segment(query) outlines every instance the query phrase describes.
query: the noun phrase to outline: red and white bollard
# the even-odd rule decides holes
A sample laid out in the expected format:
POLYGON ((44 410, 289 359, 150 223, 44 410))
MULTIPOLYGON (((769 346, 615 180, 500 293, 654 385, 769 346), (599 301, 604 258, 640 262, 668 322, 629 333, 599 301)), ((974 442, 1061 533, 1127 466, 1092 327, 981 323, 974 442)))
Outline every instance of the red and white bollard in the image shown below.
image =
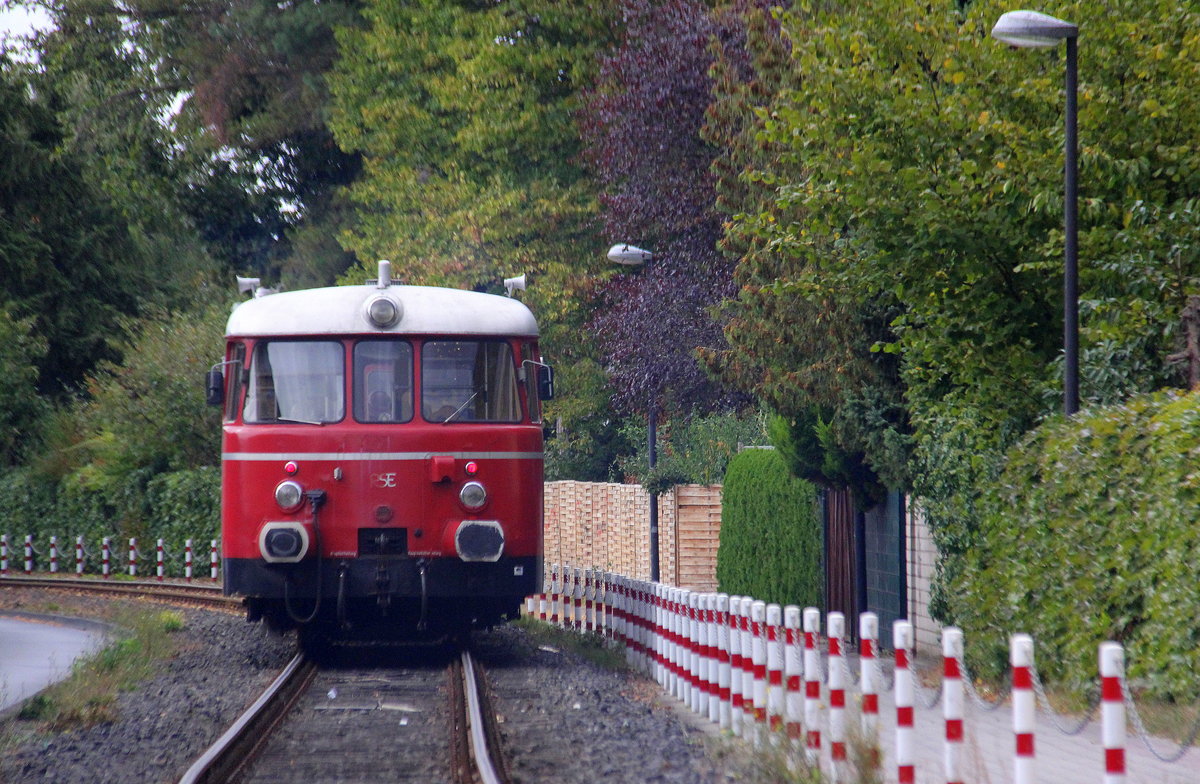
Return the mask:
POLYGON ((193 540, 187 539, 185 542, 185 580, 190 583, 193 577, 193 540))
POLYGON ((730 595, 718 592, 715 599, 716 604, 715 629, 716 633, 718 724, 722 730, 732 729, 731 685, 732 680, 731 641, 729 622, 730 595))
POLYGON ((58 553, 57 536, 50 536, 50 571, 52 575, 58 572, 58 553))
POLYGON ((1012 694, 1013 726, 1015 739, 1014 784, 1035 784, 1035 740, 1036 698, 1033 686, 1034 647, 1032 638, 1026 634, 1016 634, 1010 638, 1010 661, 1012 669, 1012 694))
POLYGON ((767 686, 767 722, 773 738, 783 729, 783 719, 785 707, 783 678, 784 662, 784 644, 782 632, 783 621, 782 608, 779 604, 771 603, 766 606, 767 686))
POLYGON ((752 637, 753 694, 754 740, 755 745, 759 745, 764 741, 767 717, 767 693, 768 687, 767 670, 766 603, 760 600, 754 600, 751 605, 751 616, 750 620, 752 637))
POLYGON ((877 738, 879 711, 878 694, 883 684, 877 682, 878 668, 878 616, 872 612, 865 612, 860 615, 859 622, 860 650, 860 689, 862 694, 861 727, 864 738, 870 743, 877 738))
POLYGON ((157 581, 162 582, 164 578, 165 570, 165 556, 163 543, 163 539, 158 539, 156 545, 156 577, 157 581))
POLYGON ((806 731, 806 758, 814 768, 819 762, 821 746, 820 717, 820 655, 817 645, 820 632, 820 612, 817 608, 809 607, 804 609, 802 616, 804 639, 804 653, 803 664, 805 687, 804 712, 804 720, 806 731))
POLYGON ((76 572, 77 576, 82 576, 84 572, 84 551, 83 536, 81 535, 76 537, 76 572))
POLYGON ((728 635, 729 653, 730 729, 735 737, 742 736, 742 726, 744 719, 744 707, 742 687, 742 680, 744 667, 740 625, 742 596, 737 595, 729 597, 728 635))
POLYGON ((25 540, 25 574, 28 575, 32 573, 33 569, 33 552, 32 535, 26 535, 25 540))
POLYGON ((841 780, 842 769, 847 761, 846 730, 845 666, 843 656, 845 632, 845 616, 839 612, 831 612, 828 616, 828 655, 829 727, 832 768, 832 781, 836 782, 841 780))
POLYGON ((128 567, 130 576, 136 576, 137 566, 137 558, 136 539, 132 537, 129 541, 130 548, 129 553, 129 562, 128 567))
POLYGON ((755 735, 754 696, 754 682, 753 635, 751 625, 751 609, 755 599, 751 597, 742 597, 740 604, 739 627, 742 656, 742 725, 741 738, 752 739, 755 735))
POLYGON ((1104 642, 1099 647, 1099 666, 1102 688, 1101 718, 1102 724, 1102 737, 1105 759, 1105 784, 1123 784, 1126 779, 1126 761, 1125 757, 1126 735, 1126 719, 1122 683, 1125 676, 1123 647, 1117 642, 1104 642))
POLYGON ((785 644, 784 672, 786 683, 785 710, 785 724, 787 736, 792 743, 797 745, 802 741, 803 696, 801 682, 803 670, 802 661, 801 608, 795 605, 789 605, 784 608, 785 644))
POLYGON ((8 552, 9 548, 8 543, 8 535, 0 535, 0 576, 7 576, 9 568, 8 563, 9 557, 8 552))
POLYGON ((582 567, 575 567, 573 571, 573 577, 572 592, 573 604, 572 627, 577 632, 586 631, 583 608, 584 592, 584 585, 585 573, 582 567))
POLYGON ((896 711, 896 759, 898 784, 915 784, 914 712, 915 698, 915 685, 910 667, 913 639, 912 624, 905 620, 896 620, 893 625, 893 642, 895 653, 894 696, 896 711))
POLYGON ((216 582, 218 578, 218 559, 217 540, 212 540, 211 543, 210 555, 211 573, 211 581, 216 582))
POLYGON ((111 575, 111 546, 109 537, 102 538, 102 574, 105 579, 109 579, 111 575))
POLYGON ((943 687, 942 696, 945 731, 944 769, 947 784, 963 784, 964 710, 964 690, 961 664, 964 651, 962 631, 955 627, 946 627, 942 633, 943 663, 943 687))
POLYGON ((717 686, 716 632, 714 620, 715 616, 716 596, 711 593, 702 593, 698 605, 698 616, 700 623, 700 662, 702 695, 701 704, 701 714, 714 723, 719 722, 719 696, 717 686))

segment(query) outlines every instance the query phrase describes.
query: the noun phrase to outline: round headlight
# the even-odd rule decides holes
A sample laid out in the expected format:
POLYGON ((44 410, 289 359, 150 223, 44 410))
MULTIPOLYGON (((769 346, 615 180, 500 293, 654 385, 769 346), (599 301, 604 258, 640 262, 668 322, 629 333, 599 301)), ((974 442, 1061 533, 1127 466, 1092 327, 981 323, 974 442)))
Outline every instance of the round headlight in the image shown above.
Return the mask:
POLYGON ((304 499, 303 490, 299 483, 289 480, 279 483, 275 490, 275 499, 280 508, 285 511, 292 511, 298 508, 302 503, 304 499))
POLYGON ((466 508, 474 510, 480 508, 486 503, 487 497, 487 492, 481 483, 477 482, 469 482, 463 486, 460 492, 460 501, 466 508))
POLYGON ((399 304, 389 298, 380 296, 373 299, 367 304, 367 316, 371 323, 377 327, 384 328, 392 326, 399 320, 401 313, 399 304))

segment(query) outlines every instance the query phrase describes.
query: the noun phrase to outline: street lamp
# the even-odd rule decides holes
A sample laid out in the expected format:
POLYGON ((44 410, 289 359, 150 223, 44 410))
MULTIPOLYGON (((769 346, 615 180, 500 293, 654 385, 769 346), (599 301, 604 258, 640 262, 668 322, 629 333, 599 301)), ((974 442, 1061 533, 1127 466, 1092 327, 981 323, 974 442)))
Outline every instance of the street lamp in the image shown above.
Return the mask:
MULTIPOLYGON (((649 491, 649 539, 650 579, 654 582, 659 581, 659 542, 658 499, 654 492, 649 491)), ((606 255, 609 260, 620 265, 640 267, 648 263, 653 257, 653 253, 626 243, 617 243, 612 246, 606 255)), ((648 405, 647 445, 648 451, 648 467, 651 473, 656 466, 656 434, 657 400, 652 390, 648 405)))
POLYGON ((1061 39, 1066 41, 1064 176, 1064 223, 1065 245, 1064 291, 1064 411, 1069 417, 1079 409, 1078 288, 1077 174, 1077 48, 1078 26, 1041 13, 1022 10, 1003 13, 991 31, 992 37, 1018 48, 1040 48, 1056 46, 1061 39))

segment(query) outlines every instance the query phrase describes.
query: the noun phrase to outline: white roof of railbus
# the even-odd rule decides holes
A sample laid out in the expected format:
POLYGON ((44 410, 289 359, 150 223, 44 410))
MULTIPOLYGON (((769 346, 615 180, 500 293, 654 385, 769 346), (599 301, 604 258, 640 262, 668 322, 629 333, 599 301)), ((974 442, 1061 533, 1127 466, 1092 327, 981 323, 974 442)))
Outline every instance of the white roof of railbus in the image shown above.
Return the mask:
POLYGON ((523 303, 507 297, 468 291, 433 287, 396 285, 380 288, 373 284, 322 288, 278 293, 254 298, 236 306, 227 324, 226 336, 265 336, 325 334, 437 334, 538 336, 536 319, 523 303), (388 298, 401 306, 401 317, 392 327, 377 328, 367 317, 367 304, 380 296, 388 298))

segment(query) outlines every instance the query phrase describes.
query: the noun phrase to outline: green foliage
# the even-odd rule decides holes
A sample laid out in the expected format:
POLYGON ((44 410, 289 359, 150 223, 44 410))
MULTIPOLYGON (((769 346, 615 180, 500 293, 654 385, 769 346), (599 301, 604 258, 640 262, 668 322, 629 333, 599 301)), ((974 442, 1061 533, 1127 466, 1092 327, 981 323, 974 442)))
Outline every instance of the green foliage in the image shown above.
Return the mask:
POLYGON ((821 557, 822 531, 817 511, 816 492, 812 485, 791 475, 779 453, 770 449, 749 449, 739 453, 730 461, 723 486, 721 540, 718 552, 717 577, 720 590, 732 594, 748 595, 764 601, 813 607, 820 604, 822 589, 821 557))
POLYGON ((625 441, 636 446, 633 454, 618 461, 620 476, 633 476, 652 493, 660 494, 679 484, 721 484, 730 460, 745 446, 761 446, 766 439, 762 416, 750 414, 716 413, 701 416, 681 417, 659 423, 656 429, 656 465, 654 471, 648 471, 648 443, 646 423, 635 419, 626 420, 621 426, 620 432, 625 441))
POLYGON ((1070 420, 1054 416, 1010 450, 1002 472, 979 499, 977 545, 966 554, 964 570, 954 576, 950 598, 952 616, 972 632, 967 636, 981 675, 1002 672, 1008 634, 1028 630, 1037 638, 1039 670, 1081 689, 1094 675, 1096 644, 1110 638, 1126 645, 1129 677, 1141 681, 1156 696, 1190 700, 1200 694, 1200 625, 1200 600, 1194 587, 1200 544, 1194 517, 1200 498, 1200 394, 1159 393, 1132 398, 1123 405, 1088 410, 1070 420))
POLYGON ((19 459, 28 455, 27 447, 35 441, 40 418, 45 414, 46 404, 37 394, 38 364, 47 349, 47 341, 33 331, 34 317, 15 318, 12 305, 0 302, 0 470, 16 463, 19 459))

